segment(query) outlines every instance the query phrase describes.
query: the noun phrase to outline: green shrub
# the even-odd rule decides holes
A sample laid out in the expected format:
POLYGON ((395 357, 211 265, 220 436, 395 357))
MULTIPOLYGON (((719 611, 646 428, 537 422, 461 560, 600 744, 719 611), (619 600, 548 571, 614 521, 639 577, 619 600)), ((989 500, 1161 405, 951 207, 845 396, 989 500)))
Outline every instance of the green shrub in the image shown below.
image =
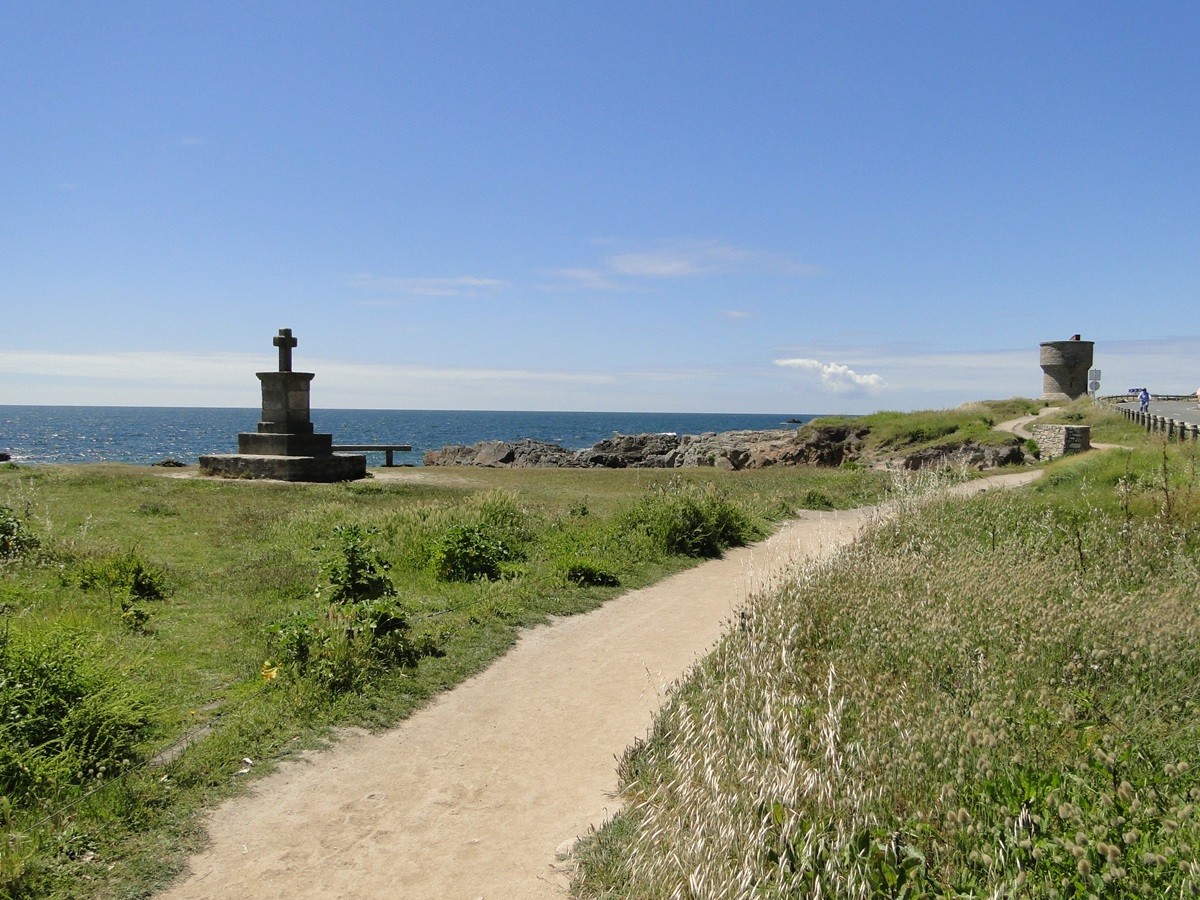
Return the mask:
POLYGON ((15 559, 23 557, 37 549, 39 542, 36 536, 30 532, 25 522, 20 518, 8 506, 0 506, 0 559, 15 559))
POLYGON ((311 680, 334 694, 362 691, 373 678, 398 666, 413 666, 424 656, 439 654, 435 639, 427 634, 415 637, 411 634, 406 612, 398 601, 391 597, 365 601, 331 604, 323 615, 307 616, 298 612, 270 629, 272 652, 300 676, 311 680))
POLYGON ((446 581, 470 581, 482 578, 492 580, 499 578, 501 573, 501 564, 515 559, 518 555, 495 527, 484 524, 469 525, 461 524, 449 527, 439 541, 433 555, 433 565, 437 578, 446 581))
POLYGON ((810 489, 804 495, 802 499, 802 505, 805 509, 814 510, 831 510, 835 508, 834 504, 830 498, 824 493, 818 490, 810 489))
POLYGON ((565 572, 566 580, 581 586, 614 587, 620 584, 619 578, 610 572, 590 562, 576 561, 567 565, 565 572))
POLYGON ((332 557, 323 570, 330 584, 329 601, 336 603, 354 602, 394 596, 396 592, 394 586, 387 573, 390 567, 379 555, 369 542, 369 536, 377 532, 357 525, 335 526, 334 531, 340 542, 340 553, 332 557))
POLYGON ((122 599, 135 600, 162 600, 167 594, 168 586, 166 573, 160 568, 142 559, 136 551, 130 550, 122 554, 94 559, 86 559, 79 563, 74 574, 74 582, 84 590, 103 590, 122 599))
POLYGON ((675 482, 643 500, 620 520, 621 527, 644 534, 665 554, 704 558, 718 557, 726 547, 740 546, 762 534, 743 511, 710 485, 700 488, 675 482))
POLYGON ((59 635, 40 641, 20 644, 5 637, 0 640, 0 791, 22 806, 60 794, 65 788, 114 776, 132 761, 149 726, 148 703, 134 691, 126 677, 90 656, 73 637, 59 635))
POLYGON ((406 612, 387 573, 388 567, 368 540, 373 531, 353 524, 333 529, 340 542, 339 552, 323 568, 329 584, 315 593, 328 596, 329 603, 323 614, 307 615, 298 612, 269 629, 271 650, 302 677, 310 678, 334 694, 363 690, 374 676, 395 667, 414 665, 421 656, 437 653, 436 642, 430 637, 412 638, 406 612))

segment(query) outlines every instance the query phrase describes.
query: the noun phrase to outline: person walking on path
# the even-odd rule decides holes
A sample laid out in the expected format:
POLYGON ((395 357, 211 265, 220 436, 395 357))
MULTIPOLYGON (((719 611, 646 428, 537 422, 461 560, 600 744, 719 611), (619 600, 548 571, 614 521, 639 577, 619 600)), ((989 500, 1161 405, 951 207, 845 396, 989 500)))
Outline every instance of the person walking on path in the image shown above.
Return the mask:
MULTIPOLYGON (((1143 387, 1139 393, 1138 397, 1139 401, 1139 408, 1140 412, 1147 412, 1150 399, 1150 395, 1147 388, 1143 387)), ((1198 400, 1200 400, 1200 391, 1198 391, 1198 400)))

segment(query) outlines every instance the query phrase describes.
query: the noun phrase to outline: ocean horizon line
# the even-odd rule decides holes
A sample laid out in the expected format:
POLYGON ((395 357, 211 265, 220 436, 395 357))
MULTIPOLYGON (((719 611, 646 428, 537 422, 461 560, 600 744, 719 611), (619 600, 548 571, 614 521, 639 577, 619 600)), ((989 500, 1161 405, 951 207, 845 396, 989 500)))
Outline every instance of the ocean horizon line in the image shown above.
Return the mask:
MULTIPOLYGON (((802 416, 813 418, 830 416, 861 415, 837 412, 809 413, 792 413, 773 410, 763 411, 681 410, 656 409, 652 410, 618 409, 593 410, 589 409, 534 409, 455 407, 365 407, 312 406, 311 411, 358 412, 485 413, 629 415, 702 415, 725 416, 802 416)), ((186 404, 167 405, 149 404, 57 404, 35 403, 0 403, 0 408, 95 409, 196 410, 254 411, 261 408, 257 406, 194 405, 186 404)))
MULTIPOLYGON (((396 457, 403 463, 421 464, 425 452, 452 445, 471 445, 484 441, 542 440, 569 449, 585 449, 616 434, 661 433, 692 434, 748 430, 772 430, 795 426, 821 416, 808 413, 717 413, 617 411, 419 410, 344 409, 331 407, 310 410, 310 419, 318 433, 332 433, 335 445, 405 444, 413 449, 396 457)), ((193 407, 0 404, 0 450, 17 462, 50 463, 123 462, 146 465, 169 458, 191 464, 202 455, 237 453, 238 434, 256 431, 261 409, 254 407, 193 407)))

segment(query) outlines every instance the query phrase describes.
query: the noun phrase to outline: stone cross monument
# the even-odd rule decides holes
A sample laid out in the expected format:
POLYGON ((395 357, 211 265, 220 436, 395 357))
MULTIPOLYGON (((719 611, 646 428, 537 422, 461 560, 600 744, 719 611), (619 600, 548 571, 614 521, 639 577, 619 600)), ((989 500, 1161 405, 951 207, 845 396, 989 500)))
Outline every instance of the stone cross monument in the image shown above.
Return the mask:
POLYGON ((298 345, 298 340, 293 336, 290 328, 279 329, 279 333, 272 341, 273 345, 277 347, 279 352, 279 372, 292 372, 291 350, 298 345))
POLYGON ((257 376, 261 383, 262 397, 262 410, 256 433, 239 433, 239 452, 243 454, 297 456, 327 455, 332 453, 332 434, 315 434, 310 418, 310 386, 314 373, 292 372, 291 350, 299 344, 289 329, 281 329, 272 342, 279 349, 279 370, 275 372, 258 372, 257 376))
POLYGON ((366 458, 362 455, 335 455, 332 450, 332 434, 315 433, 310 417, 310 387, 314 373, 292 372, 292 351, 299 343, 290 330, 284 327, 272 341, 279 354, 278 372, 258 372, 262 394, 262 409, 256 432, 238 434, 238 454, 201 456, 201 473, 239 477, 326 482, 358 479, 366 476, 366 458))

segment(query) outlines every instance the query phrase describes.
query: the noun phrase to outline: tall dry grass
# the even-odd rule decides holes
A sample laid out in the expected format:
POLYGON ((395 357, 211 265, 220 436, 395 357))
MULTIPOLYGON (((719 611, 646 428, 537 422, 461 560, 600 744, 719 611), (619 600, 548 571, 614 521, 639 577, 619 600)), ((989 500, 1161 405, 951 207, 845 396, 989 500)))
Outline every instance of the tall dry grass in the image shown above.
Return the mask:
MULTIPOLYGON (((1181 510, 1184 494, 1164 475, 1175 509, 1137 517, 1135 502, 1090 506, 1085 475, 1047 497, 987 494, 972 500, 907 500, 838 558, 810 567, 782 590, 749 603, 717 650, 681 685, 647 739, 630 748, 620 767, 626 810, 584 846, 575 890, 580 896, 648 898, 1193 896, 1200 888, 1197 741, 1200 736, 1200 595, 1197 586, 1200 545, 1181 510)), ((1157 488, 1146 480, 1139 489, 1150 504, 1157 488)))

